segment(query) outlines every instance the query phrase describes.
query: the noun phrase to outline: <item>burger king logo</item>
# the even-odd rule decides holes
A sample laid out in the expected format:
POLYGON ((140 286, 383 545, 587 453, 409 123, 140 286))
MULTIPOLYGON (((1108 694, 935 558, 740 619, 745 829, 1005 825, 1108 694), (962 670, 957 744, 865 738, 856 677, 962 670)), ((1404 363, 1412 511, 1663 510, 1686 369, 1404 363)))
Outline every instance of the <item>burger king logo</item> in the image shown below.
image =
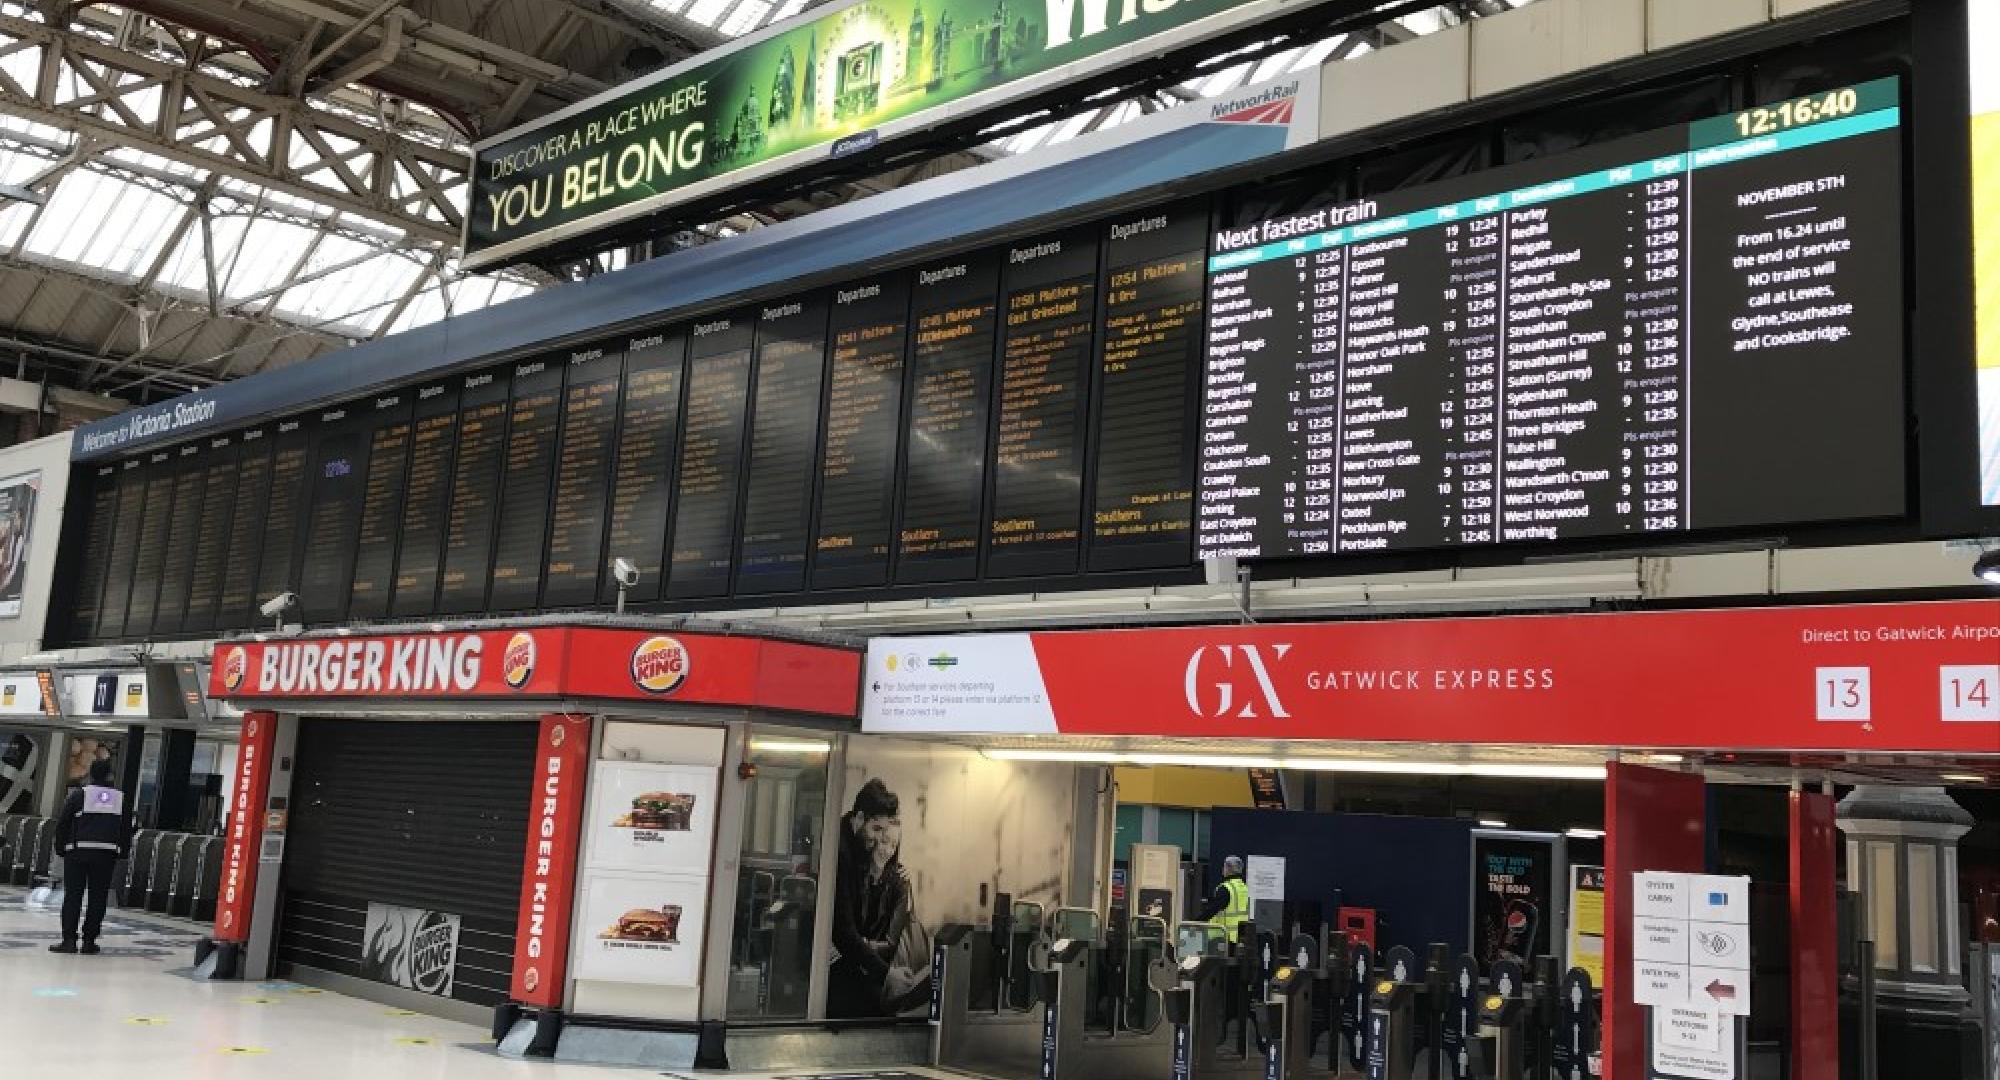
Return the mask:
POLYGON ((664 636, 655 636, 642 641, 633 652, 630 664, 631 677, 638 688, 650 694, 663 695, 672 693, 685 682, 690 666, 690 655, 685 646, 675 638, 664 636))
POLYGON ((504 680, 509 687, 516 690, 522 689, 533 677, 537 654, 535 639, 530 633, 522 632, 512 635, 503 653, 502 672, 504 680))
POLYGON ((234 692, 241 687, 247 674, 247 652, 242 646, 231 647, 225 656, 222 673, 223 684, 227 692, 234 692))

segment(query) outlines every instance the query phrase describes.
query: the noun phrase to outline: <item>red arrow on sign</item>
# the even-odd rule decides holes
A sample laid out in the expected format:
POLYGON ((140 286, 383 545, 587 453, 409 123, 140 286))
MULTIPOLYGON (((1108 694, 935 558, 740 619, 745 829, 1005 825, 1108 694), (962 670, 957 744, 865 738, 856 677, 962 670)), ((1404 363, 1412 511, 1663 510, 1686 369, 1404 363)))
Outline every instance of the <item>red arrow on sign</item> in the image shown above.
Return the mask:
POLYGON ((1733 999, 1736 995, 1736 989, 1733 985, 1724 983, 1718 979, 1713 981, 1705 988, 1711 997, 1719 1001, 1733 999))

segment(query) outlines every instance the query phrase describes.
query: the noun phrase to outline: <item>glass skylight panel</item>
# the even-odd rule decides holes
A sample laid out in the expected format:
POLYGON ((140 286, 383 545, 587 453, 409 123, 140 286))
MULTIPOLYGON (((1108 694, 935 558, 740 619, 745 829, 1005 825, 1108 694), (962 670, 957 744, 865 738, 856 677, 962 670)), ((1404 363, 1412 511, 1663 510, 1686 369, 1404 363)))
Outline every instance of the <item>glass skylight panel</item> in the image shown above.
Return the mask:
POLYGON ((795 15, 807 6, 807 0, 785 0, 773 18, 773 22, 781 21, 795 15))
POLYGON ((732 37, 744 34, 758 27, 771 9, 771 5, 763 0, 741 0, 720 28, 722 34, 732 37))
POLYGON ((702 25, 713 27, 723 14, 730 4, 732 0, 696 0, 686 13, 687 18, 702 25))

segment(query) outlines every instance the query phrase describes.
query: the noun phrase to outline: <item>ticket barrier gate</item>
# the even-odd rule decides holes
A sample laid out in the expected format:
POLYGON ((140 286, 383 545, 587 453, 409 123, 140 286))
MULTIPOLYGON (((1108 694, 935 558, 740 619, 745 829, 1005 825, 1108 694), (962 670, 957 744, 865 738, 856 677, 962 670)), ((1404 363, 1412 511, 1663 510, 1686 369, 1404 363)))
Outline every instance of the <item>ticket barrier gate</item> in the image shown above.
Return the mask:
POLYGON ((1324 943, 1304 934, 1294 937, 1288 951, 1274 955, 1270 976, 1260 979, 1261 1013, 1262 1047, 1251 1053, 1243 1040, 1227 1040, 1227 1011, 1248 973, 1262 974, 1262 949, 1187 955, 1190 929, 1204 924, 1189 924, 1182 927, 1183 956, 1178 967, 1179 984, 1168 999, 1168 1014, 1175 1028, 1173 1080, 1208 1080, 1215 1077, 1254 1077, 1260 1080, 1292 1080, 1329 1075, 1329 1069, 1314 1060, 1324 1003, 1331 1071, 1338 1076, 1340 1050, 1337 1029, 1339 995, 1345 990, 1344 939, 1324 943))
POLYGON ((1237 1010, 1239 1020, 1248 1013, 1246 965, 1251 963, 1249 956, 1231 944, 1227 930, 1214 923, 1182 923, 1177 932, 1178 955, 1175 986, 1165 996, 1164 1011, 1172 1032, 1171 1077, 1175 1080, 1209 1080, 1214 1077, 1262 1074, 1263 1060, 1247 1052, 1247 1022, 1239 1022, 1237 1040, 1227 1041, 1231 1009, 1237 1010))
POLYGON ((1041 905, 1013 903, 1004 895, 997 900, 993 925, 988 929, 953 923, 940 929, 933 943, 932 1066, 1006 1077, 1032 1077, 1040 1071, 1042 1023, 1034 1008, 1041 1000, 1038 973, 1046 966, 1049 947, 1042 925, 1041 905))
MULTIPOLYGON (((1039 1080, 1102 1080, 1158 1076, 1170 1060, 1174 1027, 1164 1021, 1164 1009, 1156 1005, 1148 1011, 1127 994, 1120 994, 1107 1031, 1092 1031, 1090 1013, 1094 968, 1101 962, 1104 949, 1085 937, 1059 937, 1049 948, 1048 967, 1038 973, 1044 1001, 1041 1034, 1039 1080)), ((1125 980, 1122 985, 1142 987, 1141 1000, 1157 999, 1175 987, 1175 969, 1163 949, 1144 963, 1144 981, 1125 980)), ((1164 924, 1159 919, 1132 919, 1128 941, 1165 941, 1164 924)))
POLYGON ((1287 961, 1273 972, 1266 989, 1267 1041, 1265 1051, 1264 1080, 1298 1080, 1306 1075, 1310 1067, 1314 1042, 1313 1001, 1318 972, 1312 967, 1301 967, 1287 961))

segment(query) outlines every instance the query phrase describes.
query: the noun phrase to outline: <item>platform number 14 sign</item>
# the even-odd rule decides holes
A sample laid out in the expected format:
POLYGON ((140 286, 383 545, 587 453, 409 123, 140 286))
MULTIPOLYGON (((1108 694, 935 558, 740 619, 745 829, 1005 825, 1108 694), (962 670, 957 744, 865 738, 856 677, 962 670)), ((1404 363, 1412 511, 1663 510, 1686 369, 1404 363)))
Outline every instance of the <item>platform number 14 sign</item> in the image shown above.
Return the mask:
POLYGON ((1943 720, 1958 722, 2000 722, 2000 665, 1948 665, 1940 668, 1940 706, 1943 720))

